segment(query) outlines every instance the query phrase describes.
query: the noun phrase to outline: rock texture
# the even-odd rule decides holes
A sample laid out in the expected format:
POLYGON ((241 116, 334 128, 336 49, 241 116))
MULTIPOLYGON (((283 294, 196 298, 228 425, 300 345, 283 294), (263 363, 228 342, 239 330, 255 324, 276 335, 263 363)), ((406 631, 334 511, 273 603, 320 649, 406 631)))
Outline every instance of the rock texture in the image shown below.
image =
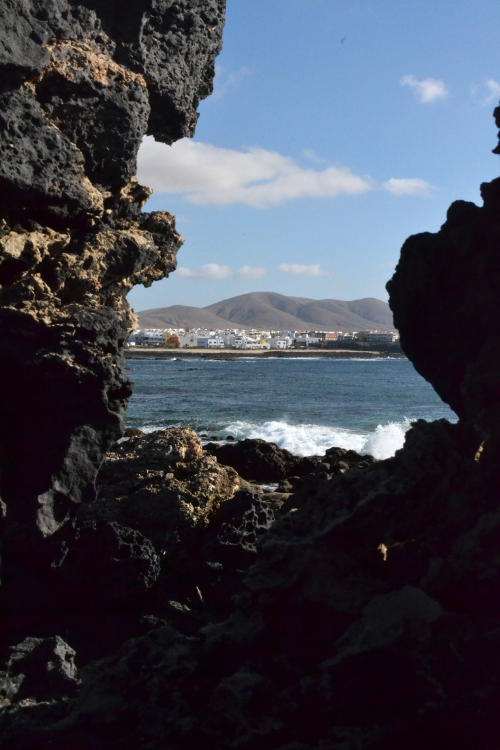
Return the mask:
POLYGON ((123 6, 113 2, 6 0, 1 6, 0 85, 1 156, 0 308, 3 399, 0 412, 1 508, 6 517, 4 540, 4 641, 0 658, 0 738, 9 749, 144 750, 404 750, 497 750, 500 743, 500 615, 499 410, 498 261, 500 182, 482 185, 483 206, 455 202, 440 232, 409 238, 389 286, 391 305, 406 353, 460 417, 458 424, 416 422, 395 458, 380 463, 336 448, 308 462, 257 441, 205 451, 193 431, 173 429, 147 436, 135 432, 116 444, 130 387, 123 373, 122 346, 131 319, 124 296, 132 283, 149 283, 172 269, 179 240, 170 215, 139 212, 148 192, 132 180, 139 137, 146 132, 168 141, 193 131, 197 99, 208 92, 223 21, 222 1, 146 0, 123 6), (252 480, 280 481, 276 492, 252 480))
POLYGON ((473 424, 483 438, 488 441, 498 432, 500 423, 500 401, 498 385, 500 381, 500 335, 496 325, 500 287, 500 261, 498 255, 498 245, 500 238, 500 179, 481 185, 481 193, 484 203, 481 207, 469 202, 457 201, 450 206, 446 221, 439 232, 420 234, 409 238, 403 246, 400 260, 394 276, 388 284, 390 300, 403 349, 420 373, 432 383, 439 394, 467 423, 473 424))
POLYGON ((140 212, 151 191, 135 181, 136 157, 142 137, 147 133, 169 142, 194 132, 197 103, 211 91, 215 56, 220 51, 225 0, 141 0, 128 5, 97 0, 5 0, 0 7, 0 306, 0 390, 0 497, 8 509, 4 537, 4 610, 17 617, 16 591, 28 581, 35 592, 45 589, 45 573, 60 554, 78 503, 92 499, 96 474, 107 448, 121 436, 123 414, 132 389, 124 371, 123 348, 133 319, 125 297, 134 284, 148 285, 173 271, 181 241, 171 214, 140 212))
POLYGON ((314 459, 296 457, 285 449, 281 449, 275 444, 259 439, 247 439, 234 444, 229 443, 221 445, 213 444, 208 444, 207 449, 213 453, 221 463, 229 465, 236 469, 241 476, 249 480, 254 480, 264 482, 278 482, 291 475, 300 476, 310 473, 317 467, 314 459))
POLYGON ((74 661, 75 651, 58 636, 51 638, 27 638, 21 643, 10 649, 10 653, 5 665, 5 671, 0 671, 0 700, 6 703, 11 702, 14 697, 18 700, 55 698, 73 693, 78 684, 77 669, 74 661))

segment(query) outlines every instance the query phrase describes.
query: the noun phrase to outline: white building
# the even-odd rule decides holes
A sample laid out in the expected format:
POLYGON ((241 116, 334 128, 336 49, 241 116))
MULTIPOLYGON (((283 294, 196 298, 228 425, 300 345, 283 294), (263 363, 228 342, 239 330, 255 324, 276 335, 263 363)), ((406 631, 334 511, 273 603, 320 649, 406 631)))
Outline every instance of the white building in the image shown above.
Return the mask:
POLYGON ((200 348, 216 349, 217 348, 224 348, 224 341, 222 337, 218 335, 212 335, 210 336, 199 336, 197 339, 197 346, 200 348))
POLYGON ((197 345, 198 334, 192 332, 185 333, 179 334, 180 344, 180 348, 189 348, 187 347, 195 348, 197 345))
POLYGON ((290 337, 272 337, 269 342, 272 349, 285 350, 291 348, 294 340, 290 337))
POLYGON ((311 335, 307 333, 302 334, 298 334, 295 338, 295 342, 296 346, 303 346, 307 347, 320 345, 322 339, 319 337, 311 335))
POLYGON ((399 340, 399 335, 395 332, 367 331, 362 331, 357 334, 357 340, 363 343, 374 345, 385 345, 392 344, 399 340))
POLYGON ((148 329, 142 330, 140 329, 133 332, 130 337, 129 340, 130 345, 135 346, 164 346, 166 341, 166 329, 148 329))

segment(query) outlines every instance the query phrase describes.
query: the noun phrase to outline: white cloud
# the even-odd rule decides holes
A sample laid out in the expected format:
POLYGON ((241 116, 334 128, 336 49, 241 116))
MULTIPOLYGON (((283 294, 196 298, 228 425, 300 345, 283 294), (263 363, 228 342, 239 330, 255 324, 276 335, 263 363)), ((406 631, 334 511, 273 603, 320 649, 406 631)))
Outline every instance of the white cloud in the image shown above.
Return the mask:
POLYGON ((396 196, 406 195, 417 196, 429 195, 434 188, 431 184, 424 180, 419 178, 391 178, 382 184, 384 188, 396 196))
POLYGON ((207 263, 196 269, 193 269, 183 266, 178 267, 176 272, 181 278, 192 279, 201 279, 218 281, 233 277, 245 279, 254 279, 261 278, 267 274, 267 269, 262 267, 246 265, 240 268, 235 270, 226 265, 222 265, 217 263, 207 263))
POLYGON ((182 278, 216 280, 222 280, 232 276, 232 271, 228 266, 215 263, 207 263, 196 269, 189 269, 191 268, 181 266, 177 268, 176 274, 182 278))
POLYGON ((277 152, 259 148, 241 150, 222 148, 184 138, 170 146, 156 142, 152 137, 146 137, 141 146, 138 157, 138 178, 142 183, 152 186, 155 191, 183 194, 189 202, 204 205, 218 205, 243 204, 258 208, 262 208, 301 198, 316 197, 336 197, 340 195, 358 194, 368 191, 373 187, 371 181, 355 174, 349 168, 332 166, 323 169, 303 168, 293 159, 277 152))
POLYGON ((305 158, 306 158, 317 165, 324 165, 327 163, 324 158, 319 156, 314 149, 309 148, 305 148, 302 152, 305 158))
POLYGON ((485 84, 486 94, 483 100, 484 104, 490 104, 494 101, 500 99, 500 83, 493 79, 489 79, 485 84))
POLYGON ((281 263, 278 268, 281 272, 304 276, 323 276, 327 273, 322 269, 320 264, 312 264, 306 265, 302 264, 288 263, 281 263))
POLYGON ((224 66, 217 63, 215 66, 215 74, 214 91, 211 98, 216 100, 225 97, 228 92, 238 87, 243 80, 249 76, 251 71, 248 67, 242 67, 236 70, 231 71, 226 69, 224 66))
POLYGON ((419 100, 423 103, 431 103, 447 96, 449 92, 445 84, 442 80, 432 78, 428 78, 419 80, 413 75, 406 75, 401 78, 400 83, 401 86, 408 86, 414 89, 419 100))
POLYGON ((264 277, 267 273, 267 269, 263 267, 245 265, 239 269, 235 273, 235 275, 241 278, 246 279, 256 279, 264 277))

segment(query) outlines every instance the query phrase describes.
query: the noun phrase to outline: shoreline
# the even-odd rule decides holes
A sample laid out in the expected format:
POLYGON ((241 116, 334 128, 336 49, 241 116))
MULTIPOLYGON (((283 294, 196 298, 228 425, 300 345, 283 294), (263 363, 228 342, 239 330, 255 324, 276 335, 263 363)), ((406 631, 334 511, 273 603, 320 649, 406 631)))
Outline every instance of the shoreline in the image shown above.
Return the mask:
POLYGON ((152 347, 133 347, 125 350, 125 357, 129 359, 162 358, 166 359, 195 358, 223 359, 254 358, 318 358, 316 357, 343 359, 361 358, 365 359, 382 358, 388 358, 407 359, 402 352, 395 352, 371 350, 335 349, 279 350, 246 350, 224 349, 167 349, 152 347))

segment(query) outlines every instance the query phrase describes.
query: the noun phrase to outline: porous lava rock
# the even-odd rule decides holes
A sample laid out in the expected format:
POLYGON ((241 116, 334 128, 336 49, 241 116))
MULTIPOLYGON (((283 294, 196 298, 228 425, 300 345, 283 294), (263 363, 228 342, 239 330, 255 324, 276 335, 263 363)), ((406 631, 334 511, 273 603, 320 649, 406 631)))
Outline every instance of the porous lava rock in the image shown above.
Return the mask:
MULTIPOLYGON (((53 724, 50 736, 56 749, 84 737, 83 748, 101 747, 109 740, 108 705, 114 705, 112 747, 159 747, 166 736, 172 748, 318 748, 390 748, 434 746, 464 750, 476 745, 492 750, 499 739, 496 711, 500 690, 495 668, 500 656, 499 619, 494 600, 487 606, 486 588, 499 578, 497 555, 484 529, 495 533, 498 471, 476 459, 475 436, 465 425, 442 422, 419 422, 409 431, 406 447, 393 458, 339 474, 319 483, 314 493, 294 494, 260 542, 257 555, 224 618, 215 618, 190 635, 166 625, 125 643, 115 654, 84 669, 82 690, 63 724, 53 724), (474 593, 469 581, 477 575, 467 556, 474 538, 483 537, 481 568, 484 585, 474 593), (461 582, 469 583, 461 596, 461 582)), ((39 730, 38 742, 48 733, 46 727, 39 730)))
POLYGON ((317 458, 302 458, 294 455, 285 449, 279 448, 276 444, 260 439, 246 439, 238 442, 219 445, 215 443, 210 443, 205 447, 216 456, 219 462, 234 467, 243 478, 260 482, 277 482, 291 476, 303 476, 316 470, 319 462, 317 458))
MULTIPOLYGON (((135 431, 108 452, 97 479, 97 498, 94 502, 80 505, 77 522, 84 526, 90 523, 121 524, 150 539, 161 562, 162 573, 155 591, 154 601, 149 597, 148 606, 159 617, 171 611, 165 604, 175 601, 192 610, 203 606, 206 613, 211 610, 226 611, 232 594, 241 583, 242 575, 255 560, 260 539, 275 520, 288 495, 269 491, 242 479, 233 468, 223 465, 204 448, 198 435, 191 428, 171 428, 147 434, 135 431)), ((70 579, 76 579, 78 566, 74 566, 70 579)), ((91 556, 93 544, 88 544, 85 552, 91 556)), ((97 566, 106 567, 103 558, 97 566)), ((70 545, 70 555, 74 547, 73 541, 70 545)), ((127 584, 124 578, 123 587, 125 592, 127 584)))
POLYGON ((44 639, 29 637, 12 647, 3 669, 0 673, 0 702, 8 702, 30 699, 39 699, 48 700, 52 698, 58 698, 62 695, 71 695, 75 690, 78 684, 77 669, 75 663, 75 651, 58 636, 44 639))
POLYGON ((98 498, 96 502, 81 508, 81 515, 112 519, 139 530, 153 541, 157 549, 170 553, 176 547, 190 544, 190 534, 198 528, 207 526, 211 518, 222 504, 234 497, 242 482, 234 469, 220 465, 216 458, 205 452, 197 434, 190 428, 171 428, 128 438, 109 451, 98 478, 98 498))
POLYGON ((17 590, 39 593, 48 583, 47 571, 60 559, 78 504, 95 496, 95 477, 106 452, 122 433, 122 419, 132 387, 125 373, 123 349, 134 319, 125 297, 134 284, 148 285, 175 270, 176 254, 182 241, 169 212, 142 213, 142 207, 152 192, 135 180, 137 151, 146 133, 169 142, 194 132, 199 101, 211 91, 215 57, 220 50, 226 0, 144 0, 128 4, 98 0, 4 0, 0 12, 0 363, 0 496, 7 509, 3 541, 3 611, 8 617, 18 618, 17 590))
POLYGON ((85 524, 97 519, 106 523, 118 523, 136 531, 150 540, 162 564, 162 576, 153 610, 161 614, 167 601, 178 600, 191 607, 205 600, 207 589, 218 574, 216 569, 207 566, 207 562, 219 563, 219 554, 207 558, 205 547, 210 541, 218 548, 216 519, 222 507, 231 503, 239 492, 242 481, 234 469, 218 464, 217 459, 204 451, 201 441, 194 431, 188 428, 172 428, 151 433, 131 436, 109 452, 98 476, 97 488, 98 496, 95 502, 81 505, 78 515, 79 522, 85 524))
POLYGON ((439 394, 457 414, 477 429, 479 435, 487 442, 491 439, 497 441, 500 422, 500 337, 496 324, 500 291, 500 263, 498 252, 500 237, 500 179, 481 185, 482 206, 458 200, 449 207, 446 221, 437 233, 425 233, 410 237, 403 246, 400 259, 394 275, 387 285, 395 322, 400 332, 402 347, 420 373, 431 382, 439 394))

